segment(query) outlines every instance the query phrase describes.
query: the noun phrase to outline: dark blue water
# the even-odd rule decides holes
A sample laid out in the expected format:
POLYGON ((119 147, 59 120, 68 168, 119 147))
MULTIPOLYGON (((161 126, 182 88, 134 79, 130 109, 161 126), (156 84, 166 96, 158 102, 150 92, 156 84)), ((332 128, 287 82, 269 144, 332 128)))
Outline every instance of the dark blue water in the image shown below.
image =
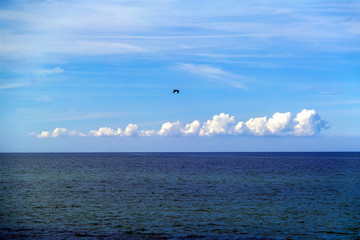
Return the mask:
POLYGON ((89 153, 87 154, 0 154, 0 237, 4 239, 72 239, 76 238, 91 239, 360 239, 360 153, 169 153, 133 154, 89 153))

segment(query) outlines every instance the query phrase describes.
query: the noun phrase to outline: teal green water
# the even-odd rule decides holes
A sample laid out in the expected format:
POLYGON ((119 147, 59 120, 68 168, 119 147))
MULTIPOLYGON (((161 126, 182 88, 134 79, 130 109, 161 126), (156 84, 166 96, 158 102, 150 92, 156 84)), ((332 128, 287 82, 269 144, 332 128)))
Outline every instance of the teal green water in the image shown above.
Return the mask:
POLYGON ((5 239, 141 239, 355 239, 360 237, 360 153, 202 153, 100 154, 0 154, 1 171, 0 186, 0 236, 5 239))

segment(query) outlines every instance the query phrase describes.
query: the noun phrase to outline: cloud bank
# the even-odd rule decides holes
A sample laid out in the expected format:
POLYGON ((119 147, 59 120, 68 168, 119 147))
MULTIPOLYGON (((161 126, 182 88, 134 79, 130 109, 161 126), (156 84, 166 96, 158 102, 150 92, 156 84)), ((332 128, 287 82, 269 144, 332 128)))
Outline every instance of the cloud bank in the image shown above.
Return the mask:
MULTIPOLYGON (((290 112, 282 113, 277 112, 268 118, 267 116, 262 117, 250 118, 249 120, 236 122, 235 117, 228 114, 222 113, 218 115, 214 115, 212 119, 207 121, 202 124, 197 120, 185 125, 178 121, 174 122, 164 122, 159 131, 153 130, 140 130, 137 124, 129 123, 123 131, 120 127, 116 130, 109 127, 101 127, 96 130, 91 130, 87 133, 82 133, 74 130, 70 131, 64 128, 55 128, 52 132, 48 131, 43 131, 37 135, 35 134, 37 138, 54 138, 64 136, 77 136, 86 137, 91 136, 95 137, 110 136, 128 137, 132 136, 134 137, 166 136, 215 136, 219 135, 230 136, 232 135, 237 136, 245 135, 250 136, 312 136, 320 134, 323 129, 329 128, 328 122, 322 119, 318 113, 314 110, 309 110, 305 109, 293 116, 290 112)), ((33 131, 30 135, 34 135, 33 131)))

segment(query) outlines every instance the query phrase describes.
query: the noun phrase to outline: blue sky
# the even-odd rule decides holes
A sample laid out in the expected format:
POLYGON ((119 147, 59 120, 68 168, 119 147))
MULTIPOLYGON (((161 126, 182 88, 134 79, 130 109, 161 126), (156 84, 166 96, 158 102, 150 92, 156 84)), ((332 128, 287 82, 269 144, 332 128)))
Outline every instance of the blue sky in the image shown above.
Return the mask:
POLYGON ((236 1, 232 0, 216 1, 159 0, 133 1, 122 0, 88 1, 49 0, 0 2, 0 29, 1 33, 0 62, 1 152, 22 151, 350 151, 360 150, 360 1, 236 1), (172 89, 179 89, 181 94, 172 94, 172 89))

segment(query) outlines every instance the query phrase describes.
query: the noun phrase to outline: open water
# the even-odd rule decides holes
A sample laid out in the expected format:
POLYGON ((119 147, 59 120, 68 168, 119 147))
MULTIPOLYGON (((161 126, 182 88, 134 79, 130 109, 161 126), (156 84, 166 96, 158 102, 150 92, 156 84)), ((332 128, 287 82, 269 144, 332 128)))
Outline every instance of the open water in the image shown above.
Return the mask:
POLYGON ((0 154, 0 238, 5 239, 200 239, 360 239, 360 153, 96 153, 44 154, 0 154))

